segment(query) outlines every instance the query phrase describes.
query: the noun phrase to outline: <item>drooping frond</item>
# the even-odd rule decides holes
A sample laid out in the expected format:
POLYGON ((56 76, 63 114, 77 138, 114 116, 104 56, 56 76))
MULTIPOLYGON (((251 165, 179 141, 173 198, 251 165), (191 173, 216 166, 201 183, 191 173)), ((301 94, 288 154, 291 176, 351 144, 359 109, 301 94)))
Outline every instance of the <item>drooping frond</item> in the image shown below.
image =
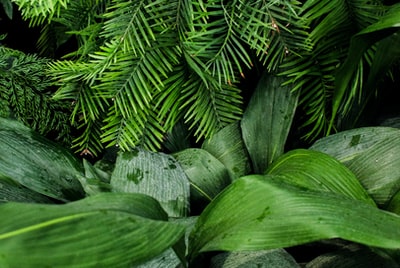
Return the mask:
POLYGON ((59 16, 62 10, 66 9, 68 4, 69 4, 70 0, 12 0, 18 6, 21 11, 22 15, 24 19, 30 20, 31 25, 39 25, 47 21, 48 22, 54 17, 59 16))
POLYGON ((205 137, 207 138, 213 135, 215 131, 220 129, 228 124, 240 119, 240 116, 242 112, 241 107, 242 102, 241 101, 240 90, 233 86, 227 85, 221 85, 215 80, 209 79, 210 84, 206 85, 197 75, 192 74, 184 85, 181 98, 184 102, 181 108, 185 110, 185 123, 189 123, 189 129, 195 128, 195 134, 198 138, 205 137))
POLYGON ((76 41, 79 51, 72 54, 73 55, 86 55, 93 52, 98 48, 98 37, 101 27, 101 22, 100 15, 104 13, 107 4, 111 0, 76 0, 69 3, 67 8, 62 11, 57 18, 53 18, 51 22, 43 26, 38 42, 38 46, 42 55, 47 55, 54 56, 55 52, 60 46, 64 44, 73 37, 76 37, 76 41))
MULTIPOLYGON (((304 125, 310 128, 305 137, 312 139, 322 134, 326 133, 331 115, 332 98, 335 82, 335 76, 338 69, 344 61, 348 52, 348 47, 351 36, 361 29, 372 20, 376 20, 380 11, 379 6, 373 1, 360 0, 352 1, 344 0, 332 2, 333 1, 319 1, 309 0, 304 4, 303 9, 300 14, 304 23, 310 27, 310 31, 309 42, 313 44, 314 50, 310 53, 303 53, 302 58, 295 59, 291 59, 283 65, 284 72, 282 74, 288 76, 288 83, 294 84, 294 90, 301 90, 300 104, 305 110, 306 118, 304 121, 304 125), (366 12, 370 12, 369 16, 366 12)), ((349 91, 343 104, 341 113, 345 114, 359 95, 362 87, 363 79, 363 69, 367 68, 369 60, 362 60, 359 65, 359 70, 349 86, 349 91)))
POLYGON ((300 22, 298 15, 300 11, 301 3, 296 1, 276 0, 277 1, 249 0, 239 0, 235 2, 234 22, 235 30, 240 38, 248 44, 256 53, 261 62, 266 66, 268 70, 273 71, 277 69, 285 58, 292 54, 299 55, 312 49, 312 45, 307 40, 307 34, 305 25, 300 22))
POLYGON ((48 60, 29 55, 2 47, 0 47, 0 98, 2 102, 6 104, 10 114, 8 116, 15 117, 40 133, 44 135, 50 135, 55 139, 65 142, 69 141, 69 133, 70 129, 68 124, 69 110, 68 104, 52 100, 52 93, 50 89, 51 83, 46 71, 48 60))

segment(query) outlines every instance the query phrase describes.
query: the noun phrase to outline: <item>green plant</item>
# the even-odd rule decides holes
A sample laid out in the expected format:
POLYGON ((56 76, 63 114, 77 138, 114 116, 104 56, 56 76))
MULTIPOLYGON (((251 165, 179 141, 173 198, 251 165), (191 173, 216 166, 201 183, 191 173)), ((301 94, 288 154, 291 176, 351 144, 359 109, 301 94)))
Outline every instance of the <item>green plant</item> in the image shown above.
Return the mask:
POLYGON ((6 117, 13 117, 18 119, 34 129, 44 135, 50 136, 59 141, 69 144, 71 135, 71 127, 69 123, 69 108, 67 104, 52 100, 52 84, 49 80, 46 70, 48 65, 49 60, 32 55, 27 55, 19 51, 7 48, 0 45, 0 106, 1 116, 6 117))
POLYGON ((0 211, 6 220, 0 223, 0 262, 2 266, 31 267, 50 265, 57 267, 131 267, 184 266, 209 265, 205 252, 213 253, 212 265, 221 265, 221 259, 231 263, 229 267, 235 267, 235 259, 241 258, 242 265, 273 263, 279 268, 284 263, 290 267, 299 266, 285 248, 338 237, 344 239, 328 255, 314 256, 313 267, 329 259, 332 265, 347 263, 348 267, 354 266, 352 258, 366 265, 373 263, 383 264, 387 267, 397 267, 398 260, 400 216, 387 211, 398 212, 400 145, 398 138, 400 130, 386 127, 374 127, 351 130, 321 139, 309 149, 298 149, 283 153, 288 130, 275 126, 290 125, 297 97, 280 87, 280 78, 264 74, 245 112, 246 120, 229 125, 204 142, 201 148, 188 148, 169 155, 151 152, 138 148, 129 152, 120 151, 111 167, 101 160, 93 165, 86 161, 81 162, 56 144, 48 141, 19 123, 6 119, 0 119, 0 148, 5 154, 0 159, 0 198, 8 203, 0 205, 0 211), (264 139, 265 147, 248 146, 254 142, 262 143, 258 135, 248 135, 256 124, 260 133, 270 132, 270 138, 264 139), (267 124, 260 124, 265 113, 271 111, 273 115, 267 124), (253 175, 250 166, 257 166, 263 171, 253 175), (260 109, 258 103, 266 103, 270 110, 260 109), (13 194, 16 188, 25 195, 19 196, 13 194), (229 251, 220 256, 217 251, 229 251), (54 201, 68 203, 55 205, 54 201))
MULTIPOLYGON (((53 98, 73 104, 71 123, 79 125, 80 131, 73 144, 77 151, 97 154, 106 146, 120 146, 124 149, 139 145, 152 150, 159 150, 166 133, 172 130, 177 123, 183 120, 197 140, 208 138, 225 126, 239 119, 243 111, 242 95, 251 95, 244 83, 246 76, 255 77, 257 67, 266 68, 269 72, 282 74, 282 81, 300 94, 299 106, 304 110, 303 123, 306 129, 303 133, 304 137, 313 138, 330 132, 333 127, 345 128, 343 116, 348 115, 354 103, 364 102, 363 93, 371 91, 363 88, 366 73, 375 55, 380 56, 378 47, 370 46, 378 40, 373 38, 358 57, 350 57, 340 73, 352 74, 340 82, 335 82, 336 72, 345 63, 349 50, 352 36, 361 31, 385 18, 388 8, 382 5, 382 1, 341 1, 333 3, 329 1, 275 1, 271 2, 235 0, 229 1, 144 1, 45 1, 39 6, 33 5, 31 0, 14 0, 25 19, 29 19, 32 25, 41 25, 43 29, 39 42, 40 49, 43 55, 53 55, 57 49, 68 41, 75 40, 77 48, 64 55, 64 60, 52 62, 49 67, 59 89, 53 98), (355 69, 348 72, 348 63, 355 69)), ((395 6, 389 10, 397 15, 395 6)), ((397 27, 393 24, 386 27, 397 27)))

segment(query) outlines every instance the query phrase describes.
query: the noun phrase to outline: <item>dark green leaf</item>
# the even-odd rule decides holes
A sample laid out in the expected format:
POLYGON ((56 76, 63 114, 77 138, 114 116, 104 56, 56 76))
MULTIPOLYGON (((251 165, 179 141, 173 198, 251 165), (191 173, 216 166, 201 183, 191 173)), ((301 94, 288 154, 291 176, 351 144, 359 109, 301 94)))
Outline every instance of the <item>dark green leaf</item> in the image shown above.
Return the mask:
POLYGON ((211 263, 211 268, 279 268, 283 267, 288 268, 298 268, 300 267, 296 262, 293 257, 289 254, 283 249, 274 249, 272 250, 263 250, 255 251, 237 252, 221 253, 212 258, 211 263))
POLYGON ((228 171, 224 165, 217 159, 208 152, 202 149, 191 148, 175 153, 174 155, 182 167, 190 181, 191 187, 191 198, 194 202, 207 203, 210 201, 224 189, 230 182, 228 171))
POLYGON ((225 165, 228 170, 230 177, 232 181, 249 173, 251 169, 249 157, 241 135, 241 131, 240 126, 238 122, 229 125, 225 127, 219 131, 211 138, 207 140, 202 144, 202 148, 210 153, 225 165))
POLYGON ((271 75, 265 73, 261 78, 247 108, 244 113, 241 125, 243 135, 243 139, 248 151, 253 164, 254 171, 257 173, 263 173, 270 164, 278 157, 283 154, 286 141, 289 132, 293 117, 297 105, 298 95, 291 93, 291 89, 287 86, 282 86, 284 78, 271 75))
POLYGON ((2 152, 0 156, 0 175, 11 179, 27 188, 42 194, 64 202, 78 199, 84 197, 84 192, 76 176, 83 176, 83 170, 81 162, 68 151, 64 148, 46 139, 19 123, 8 119, 0 118, 0 151, 2 152))
POLYGON ((386 127, 371 127, 367 128, 363 128, 346 131, 321 139, 314 144, 311 149, 324 152, 334 157, 346 165, 356 176, 363 186, 379 206, 385 207, 392 197, 400 188, 400 168, 400 139, 399 141, 400 130, 386 127))
POLYGON ((5 13, 10 20, 14 19, 13 18, 13 6, 11 0, 0 0, 0 2, 2 5, 5 13))

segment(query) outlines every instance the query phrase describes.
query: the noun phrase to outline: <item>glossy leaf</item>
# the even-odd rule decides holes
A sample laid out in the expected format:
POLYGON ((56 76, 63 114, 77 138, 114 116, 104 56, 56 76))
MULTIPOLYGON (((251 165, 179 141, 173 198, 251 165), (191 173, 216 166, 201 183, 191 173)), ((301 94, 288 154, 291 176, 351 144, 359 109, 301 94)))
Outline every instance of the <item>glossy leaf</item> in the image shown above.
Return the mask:
POLYGON ((190 181, 191 189, 191 199, 196 203, 208 203, 226 187, 230 182, 228 171, 224 165, 217 159, 208 152, 202 149, 191 148, 173 154, 182 167, 190 181))
POLYGON ((238 122, 230 124, 222 129, 209 139, 202 144, 202 148, 210 153, 225 165, 228 170, 230 177, 232 181, 247 174, 251 171, 250 160, 245 146, 242 137, 240 126, 238 122))
POLYGON ((385 248, 400 248, 400 217, 394 214, 383 211, 357 200, 351 199, 339 194, 312 191, 282 182, 281 178, 271 175, 265 176, 253 175, 239 179, 230 186, 211 203, 200 216, 196 226, 191 235, 190 254, 192 259, 201 252, 212 251, 235 251, 269 249, 294 246, 314 241, 336 237, 367 245, 385 248))
POLYGON ((7 202, 20 202, 43 203, 54 203, 54 201, 47 197, 29 189, 19 184, 8 178, 0 176, 0 203, 7 202))
POLYGON ((110 183, 113 192, 141 193, 149 195, 158 200, 162 206, 167 212, 170 217, 181 217, 187 215, 189 208, 189 202, 190 190, 189 181, 179 163, 171 156, 161 153, 155 153, 139 149, 135 149, 130 152, 123 152, 119 154, 116 163, 115 168, 112 174, 110 183))
POLYGON ((265 73, 261 78, 244 114, 241 123, 243 138, 253 164, 254 173, 263 173, 266 169, 275 159, 283 154, 284 150, 284 146, 289 132, 293 117, 297 105, 298 95, 291 93, 291 88, 282 85, 284 78, 275 76, 265 73))
POLYGON ((399 141, 400 130, 392 128, 380 127, 371 127, 346 131, 321 139, 312 146, 311 149, 324 152, 336 158, 347 166, 356 176, 363 186, 379 206, 385 207, 392 197, 400 188, 400 168, 400 139, 399 141))
POLYGON ((11 179, 27 188, 44 195, 65 202, 82 198, 84 194, 82 187, 76 177, 78 175, 83 175, 82 163, 67 150, 59 145, 46 139, 28 128, 17 122, 9 119, 0 118, 0 157, 0 175, 11 179))
POLYGON ((302 149, 296 149, 285 154, 271 165, 266 172, 266 174, 279 175, 286 182, 300 186, 311 190, 332 192, 342 194, 352 198, 360 200, 372 205, 375 206, 374 202, 352 172, 341 163, 339 161, 328 155, 320 152, 302 149))
POLYGON ((143 262, 156 256, 175 243, 184 234, 184 228, 178 224, 166 222, 167 216, 156 200, 148 196, 137 194, 113 194, 109 193, 98 195, 64 205, 48 205, 9 203, 0 206, 0 213, 2 217, 0 224, 0 267, 129 267, 143 262))

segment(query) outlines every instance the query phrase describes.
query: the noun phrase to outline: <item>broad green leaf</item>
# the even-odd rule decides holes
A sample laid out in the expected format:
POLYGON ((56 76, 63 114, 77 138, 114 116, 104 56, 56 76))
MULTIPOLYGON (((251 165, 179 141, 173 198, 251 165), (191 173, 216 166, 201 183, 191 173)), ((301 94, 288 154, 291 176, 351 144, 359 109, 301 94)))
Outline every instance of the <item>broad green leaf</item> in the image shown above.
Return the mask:
POLYGON ((181 217, 186 215, 189 209, 190 185, 184 171, 177 161, 171 156, 161 153, 155 153, 139 149, 135 149, 130 152, 121 152, 118 156, 115 168, 111 177, 111 185, 113 193, 114 192, 142 193, 153 197, 160 202, 162 206, 167 212, 170 217, 181 217))
POLYGON ((250 162, 249 156, 243 141, 241 133, 240 125, 236 122, 229 125, 225 127, 215 134, 209 139, 202 144, 202 148, 210 153, 225 165, 228 170, 231 180, 233 181, 240 177, 247 175, 251 171, 250 162))
POLYGON ((322 139, 316 142, 310 149, 324 152, 336 158, 343 163, 355 174, 357 178, 370 195, 380 207, 385 207, 393 196, 400 188, 400 138, 400 129, 380 127, 371 127, 351 130, 342 132, 322 139))
POLYGON ((174 156, 182 167, 190 181, 191 189, 191 197, 192 201, 198 204, 201 203, 208 203, 226 187, 230 182, 228 171, 224 165, 221 162, 208 152, 202 149, 190 148, 176 153, 175 152, 174 156))
POLYGON ((332 117, 329 131, 332 127, 338 111, 342 102, 343 97, 350 81, 362 57, 366 50, 379 41, 397 32, 400 26, 400 5, 396 4, 391 7, 388 13, 375 23, 367 27, 352 37, 349 50, 349 54, 345 62, 336 75, 332 109, 332 117))
POLYGON ((283 249, 273 249, 271 250, 248 251, 238 252, 230 252, 222 253, 217 255, 211 259, 211 268, 283 268, 281 267, 290 268, 298 268, 300 267, 296 262, 293 257, 289 254, 283 249))
POLYGON ((64 148, 46 139, 18 122, 0 117, 0 176, 4 176, 11 179, 27 188, 42 194, 64 202, 80 199, 85 195, 79 182, 76 178, 77 175, 83 175, 83 170, 81 162, 68 151, 64 148))
POLYGON ((166 222, 167 216, 156 200, 150 197, 139 194, 120 194, 106 193, 63 205, 52 205, 9 203, 0 206, 0 213, 2 217, 0 224, 0 267, 129 267, 143 262, 159 254, 179 240, 184 232, 184 227, 178 224, 166 222))
POLYGON ((304 267, 309 268, 322 268, 327 267, 353 268, 374 267, 396 268, 400 265, 387 255, 382 252, 361 245, 355 244, 350 244, 342 249, 332 252, 321 255, 316 258, 310 262, 304 267))
POLYGON ((289 132, 293 117, 297 104, 298 98, 298 94, 293 94, 288 86, 281 86, 285 78, 275 76, 265 73, 261 78, 244 114, 241 123, 243 138, 253 164, 254 172, 259 173, 263 173, 266 169, 275 159, 283 154, 284 150, 284 146, 289 132))
POLYGON ((347 198, 343 195, 334 193, 313 191, 282 182, 280 177, 269 175, 252 175, 237 180, 215 199, 210 204, 199 217, 197 224, 191 235, 190 252, 190 257, 193 258, 202 252, 211 251, 235 251, 268 249, 288 247, 324 239, 339 238, 371 246, 386 248, 400 248, 400 217, 354 199, 347 198))
POLYGON ((43 203, 54 203, 54 201, 47 197, 29 189, 19 184, 8 178, 0 176, 0 203, 7 202, 20 202, 43 203))
POLYGON ((315 151, 302 149, 297 149, 287 153, 277 160, 267 169, 266 174, 279 175, 284 181, 309 189, 317 191, 327 191, 342 194, 352 198, 360 200, 372 205, 375 206, 374 202, 352 172, 337 160, 327 154, 315 151))

